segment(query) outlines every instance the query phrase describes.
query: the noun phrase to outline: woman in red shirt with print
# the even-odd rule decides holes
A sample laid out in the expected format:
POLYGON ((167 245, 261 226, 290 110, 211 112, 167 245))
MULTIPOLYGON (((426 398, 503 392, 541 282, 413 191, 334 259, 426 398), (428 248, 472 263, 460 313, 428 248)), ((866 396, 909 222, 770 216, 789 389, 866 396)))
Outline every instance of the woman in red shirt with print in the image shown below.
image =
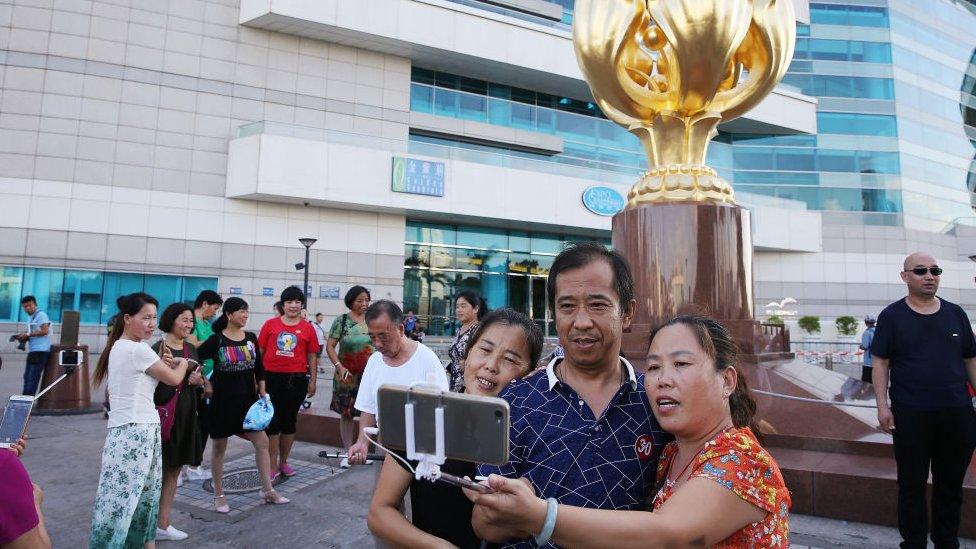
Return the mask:
POLYGON ((293 286, 283 290, 280 297, 284 313, 281 317, 269 319, 262 327, 258 339, 264 367, 266 388, 275 410, 273 419, 266 430, 270 440, 270 455, 272 480, 279 474, 289 477, 295 474, 294 469, 288 465, 287 460, 294 442, 298 412, 306 396, 314 396, 316 389, 316 356, 320 348, 314 327, 300 316, 305 303, 305 293, 293 286))

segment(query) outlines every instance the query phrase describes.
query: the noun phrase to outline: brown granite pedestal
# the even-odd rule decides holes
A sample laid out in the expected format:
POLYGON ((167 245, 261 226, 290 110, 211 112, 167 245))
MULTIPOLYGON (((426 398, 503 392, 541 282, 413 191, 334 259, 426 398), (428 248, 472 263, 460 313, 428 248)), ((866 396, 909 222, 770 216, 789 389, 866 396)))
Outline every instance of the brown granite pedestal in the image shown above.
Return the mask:
POLYGON ((45 368, 39 390, 43 390, 65 373, 59 362, 60 350, 75 350, 82 353, 82 363, 77 367, 75 372, 67 377, 38 400, 33 413, 37 415, 61 415, 82 414, 96 412, 102 408, 98 405, 92 407, 89 380, 89 354, 87 345, 52 345, 49 361, 45 368))
POLYGON ((679 314, 703 314, 719 320, 731 331, 747 362, 792 358, 788 336, 784 330, 765 326, 753 319, 753 252, 749 211, 735 205, 689 202, 650 204, 624 210, 613 217, 612 245, 626 257, 634 275, 637 310, 633 323, 623 339, 623 352, 640 363, 648 350, 650 334, 656 326, 679 314))

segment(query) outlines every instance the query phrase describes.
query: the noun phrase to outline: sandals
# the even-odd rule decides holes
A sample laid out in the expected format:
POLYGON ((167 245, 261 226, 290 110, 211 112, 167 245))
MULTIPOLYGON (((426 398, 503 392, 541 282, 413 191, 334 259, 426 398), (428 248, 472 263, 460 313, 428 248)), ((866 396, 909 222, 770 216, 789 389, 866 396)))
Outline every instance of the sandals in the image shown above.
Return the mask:
POLYGON ((222 493, 219 495, 215 495, 213 499, 214 509, 217 513, 225 514, 229 513, 230 509, 225 497, 222 493), (218 506, 218 500, 223 500, 223 504, 218 506))
POLYGON ((290 502, 290 500, 286 498, 281 496, 273 489, 265 493, 263 490, 259 491, 260 495, 264 500, 266 504, 272 504, 279 505, 286 504, 290 502))

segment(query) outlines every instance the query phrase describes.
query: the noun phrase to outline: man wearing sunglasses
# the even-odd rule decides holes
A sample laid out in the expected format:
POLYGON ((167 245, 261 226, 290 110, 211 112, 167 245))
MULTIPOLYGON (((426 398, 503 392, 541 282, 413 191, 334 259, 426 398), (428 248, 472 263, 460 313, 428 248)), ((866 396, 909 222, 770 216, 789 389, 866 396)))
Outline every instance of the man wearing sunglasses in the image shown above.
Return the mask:
POLYGON ((902 548, 926 548, 929 525, 925 498, 930 466, 933 480, 931 538, 937 548, 957 548, 963 480, 976 444, 976 414, 967 391, 967 380, 976 382, 976 340, 967 316, 961 307, 936 296, 942 271, 931 254, 915 253, 905 259, 901 276, 908 288, 908 295, 885 308, 878 317, 877 328, 871 346, 874 388, 878 404, 878 418, 882 430, 893 434, 898 486, 898 525, 903 539, 902 548))

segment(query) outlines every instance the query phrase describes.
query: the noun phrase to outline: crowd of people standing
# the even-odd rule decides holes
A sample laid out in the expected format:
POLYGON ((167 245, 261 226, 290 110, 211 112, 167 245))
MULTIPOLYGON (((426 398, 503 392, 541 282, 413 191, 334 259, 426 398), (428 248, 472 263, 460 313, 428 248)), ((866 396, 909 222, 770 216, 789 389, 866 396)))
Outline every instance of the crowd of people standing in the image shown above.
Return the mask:
MULTIPOLYGON (((159 314, 157 300, 143 292, 123 296, 92 380, 95 386, 105 383, 111 404, 90 536, 90 547, 136 547, 189 537, 171 523, 171 511, 182 470, 208 477, 202 466, 205 445, 212 445, 213 510, 220 514, 231 511, 222 487, 227 440, 235 435, 252 443, 264 503, 279 505, 290 503, 273 489, 276 478, 298 473, 289 463, 301 403, 315 394, 323 354, 334 368, 331 410, 340 416, 340 434, 347 453, 342 468, 368 463, 378 420, 377 391, 382 384, 424 384, 448 391, 505 399, 510 409, 509 458, 505 464, 476 464, 447 460, 441 470, 459 477, 483 478, 488 491, 464 490, 415 478, 404 451, 380 466, 366 522, 378 545, 479 547, 489 543, 512 548, 609 545, 616 547, 673 546, 788 547, 791 497, 776 461, 765 448, 735 341, 721 322, 702 316, 678 316, 651 333, 645 368, 636 368, 621 353, 621 342, 637 308, 631 271, 622 255, 595 243, 574 243, 554 258, 546 288, 560 347, 540 365, 544 339, 538 324, 508 307, 494 310, 474 291, 457 295, 455 313, 460 325, 444 363, 418 339, 419 319, 390 300, 372 301, 368 288, 354 285, 344 297, 346 309, 326 330, 321 315, 308 322, 303 291, 289 286, 257 334, 247 331, 249 303, 203 291, 192 306, 174 302, 159 314), (275 412, 263 429, 245 428, 251 408, 269 400, 275 412), (410 519, 401 505, 409 491, 410 519), (157 326, 163 337, 149 345, 157 326)), ((929 534, 938 547, 958 546, 962 480, 976 444, 976 413, 966 383, 976 380, 976 337, 962 308, 935 296, 942 269, 925 253, 907 257, 901 274, 909 294, 865 322, 869 328, 860 344, 869 354, 861 377, 874 383, 881 429, 893 433, 899 492, 898 520, 905 547, 924 547, 929 534), (932 527, 927 520, 925 486, 932 471, 932 527)), ((50 546, 40 507, 44 495, 14 463, 0 470, 8 495, 23 508, 16 532, 38 547, 50 546)), ((34 300, 23 301, 34 310, 25 342, 48 335, 34 300)), ((24 451, 23 440, 0 456, 5 464, 24 451)), ((24 382, 35 385, 29 359, 24 382)))

